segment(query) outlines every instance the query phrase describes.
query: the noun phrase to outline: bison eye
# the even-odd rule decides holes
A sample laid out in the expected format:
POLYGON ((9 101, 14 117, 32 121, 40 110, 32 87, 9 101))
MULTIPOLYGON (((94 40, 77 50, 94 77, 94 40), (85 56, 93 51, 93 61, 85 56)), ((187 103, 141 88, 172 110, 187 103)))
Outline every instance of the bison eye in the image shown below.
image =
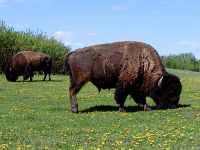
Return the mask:
POLYGON ((171 97, 175 96, 175 93, 168 93, 168 96, 171 97))

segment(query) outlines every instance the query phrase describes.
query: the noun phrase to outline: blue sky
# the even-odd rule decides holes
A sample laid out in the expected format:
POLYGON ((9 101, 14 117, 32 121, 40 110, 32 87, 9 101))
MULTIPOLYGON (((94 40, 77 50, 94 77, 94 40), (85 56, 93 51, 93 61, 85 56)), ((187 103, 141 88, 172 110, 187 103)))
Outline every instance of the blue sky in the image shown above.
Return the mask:
POLYGON ((150 44, 155 48, 156 48, 160 55, 176 54, 190 52, 194 54, 196 58, 200 59, 200 0, 0 0, 0 19, 5 21, 8 26, 14 27, 15 30, 24 31, 28 29, 35 31, 42 31, 47 33, 47 35, 52 36, 66 44, 68 44, 74 49, 95 44, 106 43, 117 41, 141 41, 150 44))

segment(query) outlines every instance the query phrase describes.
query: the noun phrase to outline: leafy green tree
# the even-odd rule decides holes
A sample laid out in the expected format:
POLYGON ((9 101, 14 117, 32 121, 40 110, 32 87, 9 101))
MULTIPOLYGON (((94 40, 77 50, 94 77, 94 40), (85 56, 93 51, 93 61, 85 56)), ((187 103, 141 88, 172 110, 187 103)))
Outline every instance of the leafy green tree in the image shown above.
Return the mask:
POLYGON ((161 58, 163 63, 166 68, 170 68, 177 69, 185 70, 200 71, 199 68, 199 62, 200 60, 197 60, 193 54, 191 53, 183 53, 178 55, 174 55, 162 56, 161 58))

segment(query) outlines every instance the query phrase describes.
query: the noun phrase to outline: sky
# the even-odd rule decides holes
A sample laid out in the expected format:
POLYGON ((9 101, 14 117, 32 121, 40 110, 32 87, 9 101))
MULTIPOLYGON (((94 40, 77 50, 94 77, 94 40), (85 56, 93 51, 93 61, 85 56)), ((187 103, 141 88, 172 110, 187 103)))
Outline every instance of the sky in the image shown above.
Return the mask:
POLYGON ((79 48, 96 44, 109 43, 119 41, 138 41, 147 43, 153 46, 157 50, 160 55, 164 55, 186 53, 192 52, 198 60, 200 57, 200 0, 0 0, 0 19, 5 21, 6 25, 12 27, 17 31, 25 31, 29 29, 33 31, 45 32, 48 36, 53 37, 67 45, 71 46, 72 50, 79 48))

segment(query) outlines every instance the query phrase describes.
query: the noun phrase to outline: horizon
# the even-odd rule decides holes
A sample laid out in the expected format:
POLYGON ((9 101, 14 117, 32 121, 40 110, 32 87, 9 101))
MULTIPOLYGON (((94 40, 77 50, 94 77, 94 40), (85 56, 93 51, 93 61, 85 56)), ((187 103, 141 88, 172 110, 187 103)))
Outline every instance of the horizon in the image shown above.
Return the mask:
POLYGON ((156 0, 152 1, 138 0, 113 0, 107 1, 103 0, 94 2, 89 0, 82 1, 78 0, 70 1, 64 1, 60 0, 56 1, 50 0, 0 0, 0 18, 8 27, 13 27, 15 31, 25 31, 29 29, 35 32, 41 31, 63 43, 70 46, 74 50, 83 47, 92 45, 122 41, 140 41, 151 45, 157 50, 160 56, 175 55, 183 53, 191 53, 198 59, 200 59, 200 37, 199 39, 200 30, 198 30, 200 23, 199 17, 200 13, 200 9, 198 8, 200 1, 194 0, 191 1, 187 0, 156 0))

